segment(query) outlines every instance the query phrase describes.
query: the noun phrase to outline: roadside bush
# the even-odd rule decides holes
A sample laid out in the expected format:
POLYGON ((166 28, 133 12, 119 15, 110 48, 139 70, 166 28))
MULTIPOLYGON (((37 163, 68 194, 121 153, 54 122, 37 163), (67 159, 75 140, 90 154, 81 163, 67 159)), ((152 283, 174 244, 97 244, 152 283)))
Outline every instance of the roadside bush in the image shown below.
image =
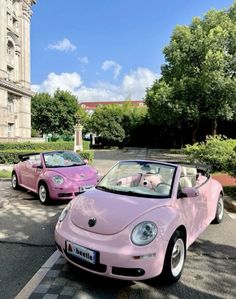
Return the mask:
POLYGON ((83 159, 87 159, 91 165, 92 161, 93 163, 94 155, 94 151, 90 150, 85 150, 83 151, 77 151, 77 152, 83 159))
MULTIPOLYGON (((0 164, 15 164, 19 162, 19 155, 32 153, 32 150, 9 150, 5 151, 0 151, 0 164)), ((84 159, 86 159, 90 162, 88 163, 92 163, 94 158, 94 152, 89 150, 85 150, 87 151, 82 151, 78 152, 81 156, 84 159)), ((40 152, 43 150, 36 150, 33 152, 40 152)))
POLYGON ((0 143, 0 151, 9 150, 28 150, 35 151, 54 150, 72 150, 74 145, 74 143, 72 142, 51 142, 35 143, 25 142, 23 143, 0 143))
POLYGON ((229 158, 226 163, 226 171, 231 175, 235 177, 236 177, 236 147, 235 147, 233 152, 232 154, 229 158))
MULTIPOLYGON (((53 142, 33 143, 28 142, 20 143, 0 143, 0 151, 11 150, 25 150, 38 151, 57 150, 73 150, 74 146, 74 142, 72 141, 62 141, 60 142, 53 142)), ((88 141, 83 141, 83 149, 87 151, 90 147, 90 142, 88 141)))
POLYGON ((236 161, 234 149, 236 146, 236 139, 228 139, 222 136, 207 136, 206 141, 200 143, 196 143, 192 145, 186 145, 184 149, 184 153, 188 156, 190 161, 196 163, 204 163, 212 165, 212 171, 226 171, 232 173, 232 169, 236 169, 235 164, 236 161))

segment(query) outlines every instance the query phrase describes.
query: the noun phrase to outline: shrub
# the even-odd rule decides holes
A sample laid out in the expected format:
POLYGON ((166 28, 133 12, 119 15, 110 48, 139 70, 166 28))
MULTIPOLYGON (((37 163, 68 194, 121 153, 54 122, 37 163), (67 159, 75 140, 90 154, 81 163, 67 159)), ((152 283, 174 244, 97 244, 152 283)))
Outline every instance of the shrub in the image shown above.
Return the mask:
POLYGON ((77 152, 83 159, 87 159, 91 165, 92 161, 93 163, 94 155, 94 151, 90 150, 86 150, 84 151, 77 151, 77 152))
POLYGON ((196 143, 192 145, 188 145, 184 148, 184 152, 189 158, 191 162, 200 163, 204 163, 212 165, 212 171, 229 171, 232 167, 235 168, 235 154, 234 149, 236 146, 236 139, 227 139, 221 136, 207 136, 206 141, 200 143, 196 143))
POLYGON ((226 171, 231 175, 235 177, 236 177, 236 147, 235 147, 233 152, 232 154, 229 158, 226 163, 226 171))
POLYGON ((1 151, 8 150, 26 150, 36 151, 55 150, 72 150, 74 145, 73 142, 50 142, 36 143, 24 142, 22 143, 0 143, 0 149, 1 151))
MULTIPOLYGON (((0 151, 11 150, 25 150, 38 151, 57 150, 73 150, 74 146, 74 142, 72 141, 62 141, 60 142, 53 142, 33 143, 28 142, 18 143, 0 143, 0 151)), ((83 141, 83 149, 87 151, 90 147, 90 142, 88 141, 83 141)))
MULTIPOLYGON (((32 150, 9 150, 7 151, 0 151, 0 164, 15 164, 19 162, 19 154, 27 154, 32 153, 32 150)), ((89 150, 85 151, 78 152, 81 156, 84 159, 86 159, 90 162, 88 163, 92 163, 94 158, 94 152, 89 150)), ((42 152, 39 150, 37 151, 33 151, 36 152, 42 152)))

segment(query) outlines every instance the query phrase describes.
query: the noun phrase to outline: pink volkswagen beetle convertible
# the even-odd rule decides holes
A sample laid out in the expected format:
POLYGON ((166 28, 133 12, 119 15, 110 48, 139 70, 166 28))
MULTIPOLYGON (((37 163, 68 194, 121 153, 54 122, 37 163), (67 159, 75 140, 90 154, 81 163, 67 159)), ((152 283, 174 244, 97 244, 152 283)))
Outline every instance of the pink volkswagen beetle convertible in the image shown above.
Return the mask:
POLYGON ((95 188, 80 195, 67 205, 60 216, 55 231, 55 238, 57 247, 68 261, 77 266, 94 273, 114 278, 132 280, 140 280, 147 279, 161 275, 166 282, 173 283, 180 278, 183 268, 187 249, 213 220, 218 224, 222 221, 224 209, 222 186, 210 176, 206 168, 200 168, 189 165, 181 165, 150 161, 121 161, 114 166, 95 188))
POLYGON ((97 172, 95 169, 87 165, 79 155, 71 151, 50 151, 52 152, 34 153, 20 156, 20 162, 14 166, 12 173, 12 187, 17 190, 20 186, 37 193, 42 204, 46 204, 50 202, 50 200, 71 199, 83 191, 91 188, 96 184, 98 179, 97 172))

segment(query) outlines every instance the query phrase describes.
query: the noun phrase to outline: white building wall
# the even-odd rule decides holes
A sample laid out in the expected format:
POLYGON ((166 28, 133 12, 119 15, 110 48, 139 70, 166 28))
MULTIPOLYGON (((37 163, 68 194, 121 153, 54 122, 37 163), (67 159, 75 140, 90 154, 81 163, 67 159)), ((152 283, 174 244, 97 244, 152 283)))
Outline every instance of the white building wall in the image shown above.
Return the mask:
POLYGON ((31 139, 31 97, 33 93, 30 89, 30 22, 32 13, 31 6, 37 1, 33 0, 0 0, 0 141, 8 141, 27 139, 31 139))

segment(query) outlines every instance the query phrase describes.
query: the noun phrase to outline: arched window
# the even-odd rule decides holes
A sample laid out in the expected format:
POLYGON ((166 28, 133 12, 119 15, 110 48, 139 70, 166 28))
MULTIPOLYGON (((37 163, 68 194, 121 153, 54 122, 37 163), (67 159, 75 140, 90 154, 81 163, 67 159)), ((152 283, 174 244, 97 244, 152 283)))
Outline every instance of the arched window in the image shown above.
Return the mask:
POLYGON ((13 43, 9 40, 8 39, 7 48, 7 52, 10 58, 13 59, 14 57, 14 47, 13 43))

